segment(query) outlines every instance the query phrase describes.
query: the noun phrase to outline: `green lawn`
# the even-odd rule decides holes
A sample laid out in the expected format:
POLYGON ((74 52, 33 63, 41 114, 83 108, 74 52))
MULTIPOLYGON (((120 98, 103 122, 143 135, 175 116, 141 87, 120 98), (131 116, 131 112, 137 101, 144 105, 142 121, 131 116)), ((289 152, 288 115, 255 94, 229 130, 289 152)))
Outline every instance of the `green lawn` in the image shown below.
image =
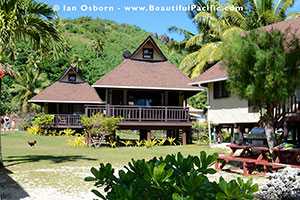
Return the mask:
POLYGON ((180 152, 184 154, 199 155, 199 152, 203 150, 209 153, 218 152, 224 152, 224 149, 213 149, 203 145, 166 146, 157 146, 152 148, 138 147, 129 147, 111 148, 107 147, 95 148, 89 148, 85 147, 77 148, 69 146, 67 144, 68 137, 56 136, 34 136, 23 133, 11 133, 2 135, 2 146, 5 168, 12 173, 0 173, 0 190, 1 188, 1 177, 11 181, 11 185, 19 184, 18 190, 26 191, 31 196, 38 195, 41 191, 37 188, 49 188, 62 192, 56 195, 67 194, 77 194, 89 192, 92 185, 83 181, 84 177, 89 176, 89 169, 93 166, 97 166, 102 162, 104 163, 111 162, 115 168, 120 168, 129 162, 132 158, 137 159, 149 159, 155 156, 163 156, 180 152), (37 140, 36 146, 30 147, 27 143, 28 140, 37 140))
POLYGON ((116 166, 119 166, 125 164, 133 158, 136 159, 148 159, 157 156, 164 156, 171 153, 181 152, 184 154, 198 155, 200 151, 204 150, 209 153, 224 151, 223 149, 212 149, 204 145, 194 145, 172 146, 157 146, 152 148, 138 147, 127 147, 111 148, 107 147, 95 148, 80 147, 76 148, 67 145, 68 137, 56 136, 34 136, 23 133, 10 133, 2 136, 2 141, 4 160, 4 164, 9 167, 19 168, 17 167, 26 168, 39 168, 44 166, 51 167, 56 167, 61 165, 68 166, 92 166, 97 165, 101 162, 109 162, 116 166), (36 146, 30 147, 26 142, 30 140, 36 140, 37 142, 36 146))

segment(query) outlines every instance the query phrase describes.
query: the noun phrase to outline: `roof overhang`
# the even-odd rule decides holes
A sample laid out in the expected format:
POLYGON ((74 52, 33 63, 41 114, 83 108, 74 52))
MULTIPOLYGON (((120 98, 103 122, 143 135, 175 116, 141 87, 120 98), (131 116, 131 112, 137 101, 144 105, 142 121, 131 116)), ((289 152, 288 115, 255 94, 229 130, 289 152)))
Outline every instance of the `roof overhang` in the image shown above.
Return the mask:
POLYGON ((228 77, 222 77, 224 78, 210 79, 212 80, 199 81, 191 83, 188 85, 197 86, 202 86, 200 85, 216 82, 228 80, 228 77))
POLYGON ((107 88, 118 89, 116 88, 123 89, 137 89, 154 90, 165 90, 182 91, 194 91, 196 92, 203 91, 203 88, 179 88, 173 87, 175 88, 169 87, 152 87, 136 86, 122 86, 106 85, 92 85, 92 87, 97 88, 107 88))
POLYGON ((84 104, 103 104, 106 102, 92 101, 70 101, 54 100, 30 100, 27 102, 34 103, 69 103, 73 104, 71 103, 75 104, 77 103, 84 104))

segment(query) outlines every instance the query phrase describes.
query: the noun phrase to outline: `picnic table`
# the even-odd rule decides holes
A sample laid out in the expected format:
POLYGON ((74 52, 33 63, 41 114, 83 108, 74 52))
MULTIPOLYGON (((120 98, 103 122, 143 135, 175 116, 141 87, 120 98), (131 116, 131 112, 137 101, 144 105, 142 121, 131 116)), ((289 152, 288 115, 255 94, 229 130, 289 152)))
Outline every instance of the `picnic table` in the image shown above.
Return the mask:
POLYGON ((276 147, 272 149, 274 153, 275 156, 274 161, 276 163, 290 164, 295 166, 300 167, 300 148, 290 148, 292 149, 278 148, 276 147))
POLYGON ((229 155, 219 154, 219 156, 215 166, 219 170, 223 168, 227 163, 232 162, 238 162, 242 163, 243 173, 246 176, 250 175, 253 169, 257 166, 262 166, 264 170, 264 173, 268 172, 270 169, 275 170, 276 170, 283 167, 277 163, 273 162, 271 158, 269 157, 270 153, 269 148, 265 147, 259 147, 251 145, 244 145, 230 144, 226 146, 231 149, 231 153, 229 155), (236 154, 237 150, 241 150, 241 151, 237 156, 236 154))

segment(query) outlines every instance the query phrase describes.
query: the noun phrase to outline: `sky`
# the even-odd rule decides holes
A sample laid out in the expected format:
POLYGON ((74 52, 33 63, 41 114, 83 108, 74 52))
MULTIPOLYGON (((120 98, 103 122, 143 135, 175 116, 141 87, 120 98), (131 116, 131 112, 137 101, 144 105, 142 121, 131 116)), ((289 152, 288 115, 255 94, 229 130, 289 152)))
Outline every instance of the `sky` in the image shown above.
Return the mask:
MULTIPOLYGON (((138 26, 149 32, 155 32, 159 34, 167 34, 173 38, 179 40, 183 38, 177 34, 168 32, 168 28, 175 25, 179 27, 196 33, 196 28, 190 19, 189 19, 185 10, 186 6, 193 2, 190 0, 109 0, 111 1, 105 0, 42 0, 45 2, 54 7, 57 11, 60 17, 65 18, 77 18, 83 16, 89 16, 95 18, 100 18, 112 20, 119 23, 125 23, 138 26), (174 10, 168 11, 163 11, 162 8, 169 9, 172 5, 174 10), (159 10, 153 10, 158 7, 161 9, 159 10), (138 11, 133 9, 141 9, 138 11)), ((295 6, 289 12, 300 11, 300 0, 295 0, 295 6)))

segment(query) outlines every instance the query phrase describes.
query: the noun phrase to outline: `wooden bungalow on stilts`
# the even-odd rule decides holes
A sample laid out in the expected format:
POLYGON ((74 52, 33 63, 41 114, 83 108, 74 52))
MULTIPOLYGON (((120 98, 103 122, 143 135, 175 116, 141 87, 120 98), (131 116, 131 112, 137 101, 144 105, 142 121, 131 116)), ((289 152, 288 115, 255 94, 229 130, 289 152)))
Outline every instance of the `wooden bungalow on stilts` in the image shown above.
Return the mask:
POLYGON ((78 129, 82 128, 80 121, 80 116, 85 113, 85 107, 88 105, 100 105, 104 103, 98 95, 94 88, 93 88, 86 82, 82 78, 80 74, 80 70, 74 66, 70 66, 61 77, 58 81, 54 83, 32 98, 29 102, 37 104, 42 106, 44 114, 45 113, 54 115, 54 121, 53 128, 73 128, 78 129))
POLYGON ((202 90, 200 88, 189 85, 192 81, 181 73, 176 66, 170 63, 150 35, 133 53, 127 52, 123 54, 124 59, 122 63, 95 83, 92 88, 84 84, 85 89, 80 89, 76 88, 79 84, 66 83, 60 83, 69 76, 65 74, 57 87, 57 82, 32 99, 31 102, 45 104, 45 112, 57 114, 73 114, 76 108, 80 110, 79 115, 84 113, 89 116, 99 112, 109 116, 121 117, 123 120, 119 125, 119 129, 124 129, 139 130, 140 134, 140 139, 151 139, 151 130, 167 130, 167 137, 174 137, 181 140, 181 144, 191 143, 191 134, 192 122, 190 121, 189 110, 187 106, 187 99, 202 90), (71 92, 67 95, 61 94, 60 90, 66 90, 61 88, 61 84, 69 85, 65 87, 74 87, 75 92, 71 92), (57 94, 66 101, 56 101, 52 98, 49 102, 49 92, 50 88, 56 98, 57 94), (78 99, 77 103, 81 102, 78 108, 73 103, 75 103, 74 99, 78 99), (73 110, 61 110, 68 109, 71 104, 73 110), (59 107, 64 102, 68 103, 59 107))
MULTIPOLYGON (((167 130, 167 136, 174 137, 181 140, 183 144, 191 142, 191 130, 192 124, 190 120, 189 111, 187 104, 187 99, 200 91, 201 89, 188 85, 192 81, 181 73, 175 65, 169 63, 167 59, 155 42, 150 36, 132 53, 123 54, 124 58, 122 63, 112 71, 96 82, 93 86, 97 91, 100 97, 106 102, 107 114, 114 116, 120 116, 124 119, 120 125, 120 129, 131 129, 140 130, 140 139, 151 139, 150 130, 167 130)), ((87 107, 87 114, 95 112, 100 107, 87 107)))

